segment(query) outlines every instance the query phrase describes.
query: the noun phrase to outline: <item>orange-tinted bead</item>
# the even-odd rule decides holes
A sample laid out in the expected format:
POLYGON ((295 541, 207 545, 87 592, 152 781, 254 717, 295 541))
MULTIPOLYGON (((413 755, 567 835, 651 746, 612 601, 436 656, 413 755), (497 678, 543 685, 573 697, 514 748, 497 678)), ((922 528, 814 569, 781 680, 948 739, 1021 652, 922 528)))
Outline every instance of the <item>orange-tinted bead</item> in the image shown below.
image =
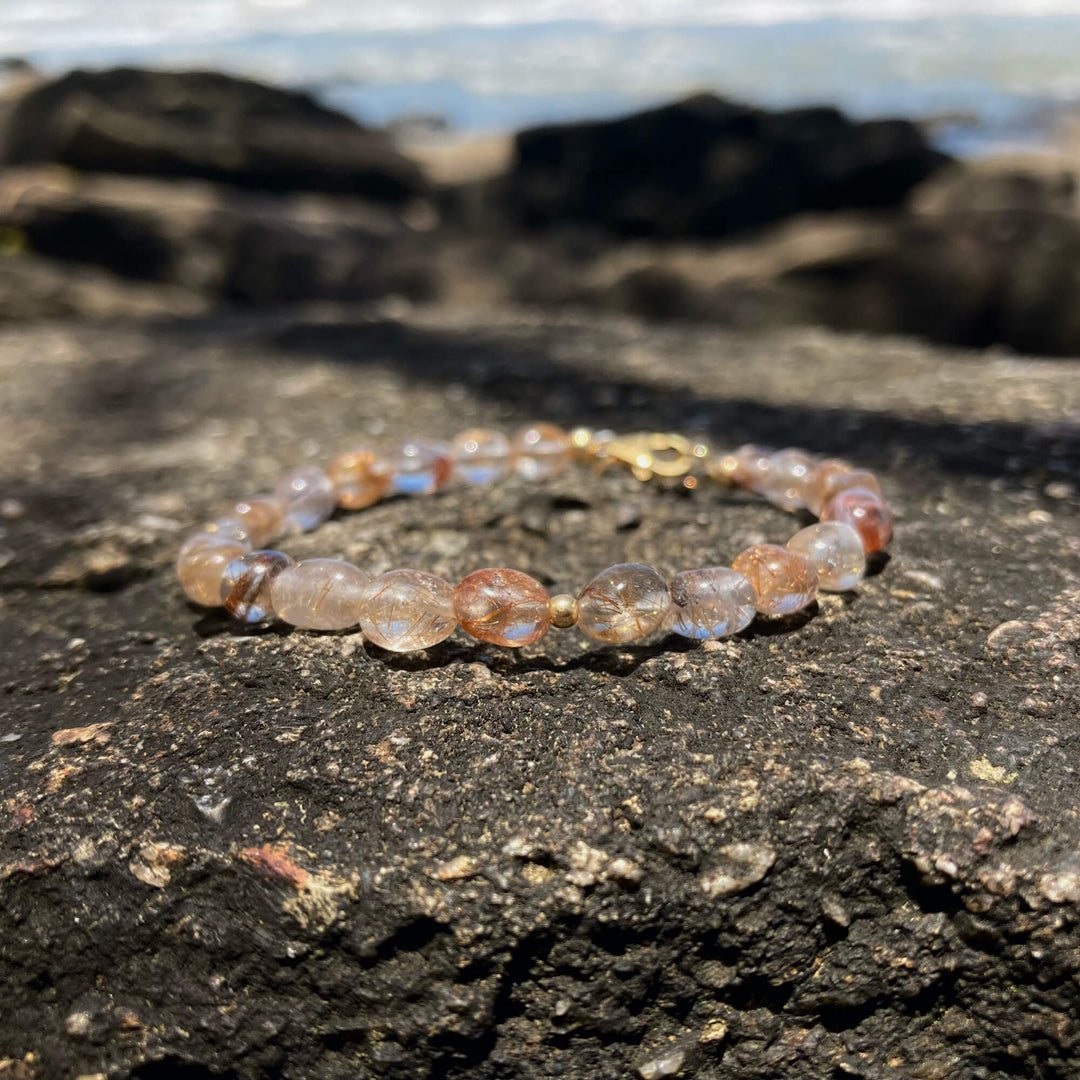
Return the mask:
POLYGON ((516 470, 520 476, 533 480, 546 478, 559 472, 570 462, 572 455, 571 439, 567 432, 549 423, 539 423, 524 428, 516 432, 511 441, 511 450, 516 470))
POLYGON ((732 567, 749 581, 757 596, 757 612, 767 615, 785 615, 804 608, 815 599, 818 589, 818 573, 805 557, 785 548, 770 544, 758 544, 745 549, 733 562, 732 567))
POLYGON ((749 491, 757 493, 761 492, 773 470, 772 453, 769 449, 754 445, 745 445, 740 447, 731 455, 728 470, 730 482, 749 491))
POLYGON ((224 542, 213 534, 199 533, 189 539, 181 548, 176 561, 176 573, 185 595, 194 602, 204 606, 213 607, 221 605, 221 583, 224 572, 230 563, 250 550, 250 545, 242 541, 224 542))
POLYGON ((354 565, 336 559, 318 558, 299 562, 287 567, 272 580, 271 599, 274 611, 279 619, 299 628, 317 630, 336 630, 349 628, 358 624, 370 579, 369 575, 354 565))
POLYGON ((390 487, 391 477, 388 471, 374 469, 378 458, 372 450, 360 448, 336 457, 327 465, 326 473, 332 484, 338 506, 344 509, 357 510, 371 506, 382 498, 390 487))
POLYGON ((852 488, 840 492, 830 500, 821 513, 821 521, 840 521, 852 526, 860 536, 867 555, 886 548, 892 537, 892 518, 888 506, 878 493, 868 489, 852 488))
POLYGON ((619 564, 602 571, 579 593, 577 609, 578 626, 587 637, 604 642, 625 642, 644 637, 661 627, 671 606, 671 599, 666 582, 653 568, 640 564, 619 564))
POLYGON ((284 500, 272 495, 260 495, 238 502, 233 506, 231 516, 239 521, 246 531, 253 547, 262 547, 276 537, 281 532, 285 509, 284 500))
POLYGON ((371 582, 366 594, 360 618, 360 624, 366 638, 387 650, 403 652, 423 649, 443 640, 451 634, 456 626, 453 587, 443 579, 422 571, 403 569, 386 572, 371 582))
POLYGON ((812 479, 808 482, 806 492, 806 503, 811 512, 819 515, 826 501, 823 494, 825 488, 834 476, 850 472, 852 467, 848 462, 838 459, 827 459, 817 464, 812 479))
POLYGON ((874 474, 866 470, 858 469, 850 469, 843 471, 836 471, 827 476, 825 480, 817 485, 817 489, 821 507, 825 505, 836 495, 845 490, 859 488, 875 492, 880 496, 882 494, 879 482, 874 474))
POLYGON ((464 578, 454 591, 454 611, 459 624, 470 635, 482 641, 503 646, 518 647, 534 643, 545 634, 550 624, 549 594, 539 582, 523 572, 504 568, 491 568, 477 571, 464 578))

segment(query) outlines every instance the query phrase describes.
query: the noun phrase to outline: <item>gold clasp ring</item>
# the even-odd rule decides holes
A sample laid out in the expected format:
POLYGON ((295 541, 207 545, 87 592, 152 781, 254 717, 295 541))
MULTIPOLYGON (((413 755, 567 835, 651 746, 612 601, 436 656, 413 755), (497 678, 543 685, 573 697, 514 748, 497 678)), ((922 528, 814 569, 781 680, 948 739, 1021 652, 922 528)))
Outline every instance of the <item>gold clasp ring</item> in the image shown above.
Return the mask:
POLYGON ((646 481, 654 477, 675 478, 686 476, 691 470, 696 460, 693 445, 685 438, 677 434, 646 432, 617 437, 603 447, 604 456, 628 466, 639 480, 646 481))

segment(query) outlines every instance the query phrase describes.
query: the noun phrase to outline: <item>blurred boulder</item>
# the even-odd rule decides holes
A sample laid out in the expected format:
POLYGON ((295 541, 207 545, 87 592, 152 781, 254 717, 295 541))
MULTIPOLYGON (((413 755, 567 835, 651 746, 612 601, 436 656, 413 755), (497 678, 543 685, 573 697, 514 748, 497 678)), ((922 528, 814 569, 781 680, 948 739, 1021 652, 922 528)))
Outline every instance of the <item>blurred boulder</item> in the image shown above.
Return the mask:
POLYGON ((910 209, 918 214, 975 213, 1011 211, 1074 214, 1080 209, 1080 191, 1075 164, 1053 156, 1026 155, 983 161, 955 163, 935 174, 913 190, 909 202, 910 209))
POLYGON ((426 184, 418 166, 396 150, 386 134, 364 128, 345 115, 322 106, 307 95, 213 72, 169 72, 119 68, 101 71, 74 71, 50 81, 32 82, 0 103, 0 166, 35 163, 60 163, 81 171, 205 179, 266 191, 320 191, 357 196, 398 206, 426 193, 426 184))
POLYGON ((530 228, 573 223, 601 228, 623 237, 724 237, 771 223, 803 211, 897 207, 912 189, 950 159, 931 148, 917 126, 901 119, 855 123, 833 108, 812 108, 773 113, 703 95, 615 120, 546 126, 519 132, 505 197, 512 216, 530 228))
POLYGON ((415 252, 401 241, 433 221, 421 215, 405 216, 381 205, 358 200, 310 194, 283 196, 245 192, 202 182, 107 176, 81 176, 53 167, 0 172, 0 226, 30 252, 50 259, 103 269, 123 278, 178 286, 219 302, 271 303, 317 299, 359 300, 394 292, 416 298, 428 296, 432 290, 419 246, 415 252))

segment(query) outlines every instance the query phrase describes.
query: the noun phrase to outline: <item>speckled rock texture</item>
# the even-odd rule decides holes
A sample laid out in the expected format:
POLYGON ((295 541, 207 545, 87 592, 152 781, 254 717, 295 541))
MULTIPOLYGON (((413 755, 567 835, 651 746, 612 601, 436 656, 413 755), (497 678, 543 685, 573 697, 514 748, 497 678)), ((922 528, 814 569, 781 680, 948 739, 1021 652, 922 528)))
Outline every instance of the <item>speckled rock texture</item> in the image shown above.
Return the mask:
MULTIPOLYGON (((1073 1078, 1080 1074, 1080 672, 1080 363, 958 353, 903 342, 798 331, 758 335, 526 313, 385 308, 153 323, 28 325, 0 332, 0 1077, 285 1080, 692 1077, 738 1080, 1073 1078), (170 567, 181 534, 234 498, 268 488, 286 467, 324 459, 362 439, 536 420, 704 432, 724 446, 750 440, 844 455, 877 470, 899 515, 892 557, 855 594, 822 597, 813 610, 706 648, 672 636, 600 648, 570 631, 513 653, 456 636, 420 655, 389 655, 351 634, 245 631, 185 604, 170 567)), ((456 579, 483 565, 514 565, 563 592, 615 561, 651 562, 664 573, 726 561, 751 542, 784 542, 799 523, 775 509, 708 488, 690 493, 577 470, 533 488, 519 480, 388 503, 334 520, 285 548, 296 558, 341 554, 374 573, 406 565, 456 579)))

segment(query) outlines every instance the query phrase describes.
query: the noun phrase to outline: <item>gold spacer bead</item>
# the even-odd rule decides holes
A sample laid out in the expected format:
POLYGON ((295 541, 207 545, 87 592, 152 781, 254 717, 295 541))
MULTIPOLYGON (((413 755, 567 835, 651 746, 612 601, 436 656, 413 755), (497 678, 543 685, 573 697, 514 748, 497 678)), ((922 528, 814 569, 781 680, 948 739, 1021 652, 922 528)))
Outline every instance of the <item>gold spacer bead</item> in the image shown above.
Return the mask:
POLYGON ((552 626, 562 629, 568 628, 576 624, 578 618, 576 598, 569 594, 560 594, 550 598, 549 607, 552 626))

